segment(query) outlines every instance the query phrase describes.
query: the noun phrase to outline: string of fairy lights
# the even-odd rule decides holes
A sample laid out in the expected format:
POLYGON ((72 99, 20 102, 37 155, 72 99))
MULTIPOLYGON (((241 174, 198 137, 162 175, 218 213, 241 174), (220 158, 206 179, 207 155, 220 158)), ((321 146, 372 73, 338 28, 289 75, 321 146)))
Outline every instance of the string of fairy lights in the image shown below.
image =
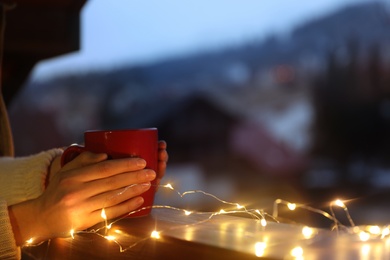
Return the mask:
MULTIPOLYGON (((343 231, 349 234, 356 235, 359 240, 365 242, 371 239, 382 239, 389 238, 390 234, 390 225, 380 226, 376 225, 356 226, 351 216, 347 207, 342 200, 337 199, 329 204, 330 211, 329 212, 303 204, 299 204, 280 199, 274 201, 272 215, 261 209, 250 209, 238 203, 226 201, 210 193, 200 190, 191 190, 180 193, 170 183, 163 185, 158 185, 159 188, 164 188, 176 192, 178 196, 182 198, 194 194, 200 194, 212 198, 226 207, 214 212, 191 211, 189 210, 167 205, 155 205, 141 208, 137 210, 133 211, 122 217, 111 222, 107 218, 104 207, 100 210, 103 224, 100 228, 79 231, 77 230, 70 230, 68 236, 75 240, 78 234, 94 234, 117 244, 120 252, 124 252, 134 247, 141 242, 150 239, 160 239, 162 230, 151 230, 150 236, 139 239, 130 245, 125 246, 121 244, 120 239, 121 236, 129 235, 125 231, 117 229, 112 230, 113 225, 117 222, 133 214, 149 209, 167 209, 182 212, 184 217, 194 214, 200 214, 207 216, 194 224, 199 224, 210 220, 216 216, 230 214, 247 214, 263 227, 266 228, 269 220, 276 223, 281 223, 279 219, 279 207, 284 206, 291 211, 298 209, 302 209, 319 215, 333 222, 331 230, 338 232, 343 231), (348 226, 341 223, 336 216, 334 208, 336 207, 341 208, 344 212, 349 224, 348 226)), ((302 233, 305 238, 311 238, 315 231, 315 228, 307 226, 303 226, 302 233)), ((255 255, 261 256, 266 246, 265 242, 258 242, 255 246, 255 255)), ((36 239, 33 237, 26 241, 24 247, 38 246, 43 242, 35 243, 36 239)), ((302 248, 292 248, 291 255, 297 257, 302 255, 302 248)), ((134 185, 127 187, 117 195, 119 195, 134 185)))

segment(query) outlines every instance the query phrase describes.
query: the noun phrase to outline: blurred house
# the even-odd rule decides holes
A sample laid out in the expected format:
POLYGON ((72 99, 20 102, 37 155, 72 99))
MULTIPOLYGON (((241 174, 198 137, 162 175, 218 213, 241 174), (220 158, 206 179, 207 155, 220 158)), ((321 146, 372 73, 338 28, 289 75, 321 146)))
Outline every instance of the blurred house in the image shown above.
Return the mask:
POLYGON ((265 129, 266 128, 258 123, 250 122, 240 122, 232 131, 231 143, 232 149, 237 155, 243 158, 258 169, 258 174, 266 174, 273 178, 289 178, 294 179, 304 171, 306 167, 306 159, 304 155, 296 152, 293 148, 282 142, 280 142, 265 129))
POLYGON ((219 95, 215 96, 209 93, 202 93, 189 96, 176 102, 165 104, 165 100, 154 101, 154 108, 133 112, 129 111, 123 115, 116 125, 105 125, 109 128, 158 127, 160 137, 169 143, 170 164, 178 164, 191 162, 199 165, 207 176, 223 175, 233 179, 240 179, 257 178, 257 176, 267 175, 272 178, 283 178, 301 173, 305 163, 304 154, 298 152, 288 144, 280 141, 273 135, 259 122, 248 121, 248 115, 245 115, 246 111, 239 111, 239 108, 230 104, 219 95))

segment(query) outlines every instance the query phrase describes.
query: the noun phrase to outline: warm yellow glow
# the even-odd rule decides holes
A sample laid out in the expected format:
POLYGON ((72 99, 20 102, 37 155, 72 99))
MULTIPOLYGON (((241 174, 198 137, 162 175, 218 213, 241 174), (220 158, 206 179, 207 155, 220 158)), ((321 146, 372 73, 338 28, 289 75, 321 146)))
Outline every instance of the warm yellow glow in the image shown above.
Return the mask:
POLYGON ((360 231, 360 227, 356 226, 352 228, 353 233, 355 233, 355 234, 359 232, 360 231))
POLYGON ((371 249, 371 246, 367 244, 366 244, 362 246, 361 251, 362 255, 364 256, 368 256, 369 253, 371 249))
POLYGON ((116 239, 116 237, 111 235, 107 236, 105 236, 105 240, 106 239, 110 241, 112 241, 116 239))
POLYGON ((296 209, 296 204, 294 203, 289 203, 288 202, 287 207, 292 211, 296 209))
POLYGON ((237 209, 241 209, 245 207, 239 204, 237 204, 237 209))
POLYGON ((345 206, 345 204, 339 199, 338 199, 334 201, 334 204, 340 207, 344 208, 345 206))
POLYGON ((192 241, 194 237, 194 227, 189 226, 189 228, 188 226, 185 230, 184 237, 185 235, 185 240, 190 241, 192 241))
POLYGON ((258 257, 264 256, 265 251, 266 247, 266 243, 264 242, 256 242, 255 245, 255 255, 258 257))
POLYGON ((303 254, 303 250, 302 247, 298 247, 300 246, 293 248, 291 251, 291 255, 296 258, 302 258, 303 254))
MULTIPOLYGON (((367 225, 363 228, 354 224, 346 206, 342 201, 338 199, 331 202, 331 207, 335 205, 343 208, 351 224, 349 227, 341 224, 336 217, 332 209, 332 215, 325 211, 313 208, 307 205, 291 203, 280 199, 275 200, 274 205, 274 211, 272 215, 260 210, 247 209, 246 207, 236 203, 225 201, 210 193, 205 192, 201 190, 190 190, 183 193, 177 192, 180 197, 191 194, 199 193, 214 198, 222 204, 229 205, 227 210, 222 209, 215 212, 207 212, 209 216, 208 220, 219 214, 226 214, 239 212, 248 214, 252 217, 256 219, 255 224, 255 228, 259 229, 258 224, 260 223, 263 227, 267 226, 266 216, 279 223, 278 216, 278 204, 282 203, 287 206, 289 210, 293 211, 297 208, 316 213, 333 221, 336 227, 340 225, 349 230, 349 234, 353 233, 355 237, 359 236, 360 240, 364 242, 371 239, 386 238, 390 235, 390 226, 381 227, 373 225, 371 226, 367 225), (236 205, 237 209, 230 210, 232 205, 236 205)), ((129 236, 126 231, 116 230, 109 230, 116 221, 108 224, 106 212, 102 207, 101 216, 106 224, 98 229, 80 231, 70 230, 70 236, 75 239, 74 234, 87 233, 92 234, 96 234, 110 241, 114 241, 119 245, 121 253, 131 248, 138 242, 125 248, 119 243, 123 236, 129 236), (105 236, 100 231, 106 227, 105 236), (118 234, 117 237, 108 234, 114 234, 118 234)), ((260 257, 264 256, 268 244, 268 237, 263 237, 262 242, 256 242, 254 245, 256 256, 260 257)), ((306 226, 302 228, 302 234, 305 239, 310 239, 319 234, 319 230, 306 226)), ((167 205, 155 205, 154 208, 160 208, 176 210, 185 215, 198 214, 196 211, 191 211, 167 205)), ((290 251, 290 255, 296 260, 303 260, 304 251, 302 247, 297 246, 290 251)), ((248 235, 245 228, 240 227, 236 229, 236 239, 240 240, 248 235)), ((361 254, 369 254, 372 249, 368 243, 361 243, 361 254)), ((193 241, 194 230, 187 227, 185 235, 186 240, 193 241)), ((220 235, 225 240, 225 230, 228 230, 229 223, 222 223, 220 230, 220 235)), ((155 230, 151 232, 151 238, 160 239, 160 232, 164 232, 163 230, 157 231, 155 230)), ((169 184, 159 186, 174 190, 173 185, 169 184)), ((33 237, 26 241, 26 245, 30 245, 34 242, 33 237)), ((385 240, 387 249, 389 248, 390 242, 390 238, 385 240)), ((311 241, 305 241, 308 245, 311 241)), ((249 246, 253 246, 252 242, 249 246)), ((202 211, 199 214, 204 214, 202 211)), ((268 254, 270 253, 268 247, 268 254)), ((203 219, 200 223, 204 222, 203 219)))
POLYGON ((154 230, 153 232, 152 230, 151 237, 155 239, 160 239, 160 235, 158 231, 154 230))
POLYGON ((174 190, 173 186, 172 185, 168 183, 169 184, 164 185, 165 188, 170 188, 168 189, 174 190))
POLYGON ((359 233, 359 237, 361 241, 365 241, 369 240, 370 236, 370 234, 366 232, 362 231, 359 233))
POLYGON ((105 214, 105 209, 103 208, 102 207, 101 216, 105 221, 107 219, 106 212, 105 214))
POLYGON ((370 226, 369 229, 369 231, 371 234, 378 235, 381 233, 381 230, 379 226, 370 226))
POLYGON ((387 227, 383 229, 382 232, 382 238, 389 235, 390 233, 390 231, 388 227, 387 227))
POLYGON ((314 232, 313 228, 311 228, 306 226, 302 228, 302 233, 305 238, 308 239, 312 237, 314 232))

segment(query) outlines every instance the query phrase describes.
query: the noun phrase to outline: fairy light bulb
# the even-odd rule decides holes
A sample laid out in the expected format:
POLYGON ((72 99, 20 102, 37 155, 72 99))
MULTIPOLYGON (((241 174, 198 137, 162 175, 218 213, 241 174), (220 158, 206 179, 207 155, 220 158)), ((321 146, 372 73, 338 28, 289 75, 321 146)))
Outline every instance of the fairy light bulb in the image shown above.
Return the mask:
POLYGON ((103 209, 102 207, 101 216, 104 220, 107 220, 107 216, 106 215, 104 207, 103 209))
POLYGON ((165 185, 162 187, 168 188, 172 190, 174 190, 173 186, 169 183, 165 185))
POLYGON ((360 240, 364 242, 369 240, 370 238, 370 234, 366 232, 362 231, 359 233, 359 236, 360 240))
POLYGON ((343 208, 345 207, 345 204, 339 199, 335 200, 334 203, 335 205, 340 207, 343 208))
POLYGON ((70 232, 70 234, 73 240, 75 238, 74 235, 75 232, 74 229, 71 229, 70 232))
POLYGON ((288 209, 291 209, 289 210, 294 211, 296 208, 296 204, 294 203, 288 203, 287 205, 288 209))
POLYGON ((245 207, 239 204, 237 204, 237 209, 243 209, 245 207))
POLYGON ((313 236, 314 230, 311 228, 307 226, 306 226, 302 228, 302 232, 303 236, 307 239, 311 238, 313 236))
POLYGON ((267 226, 267 222, 266 219, 262 218, 260 222, 263 227, 267 226))
POLYGON ((389 235, 390 233, 390 231, 388 227, 387 227, 382 230, 382 234, 381 237, 383 238, 389 235))
POLYGON ((379 226, 370 226, 369 229, 369 231, 371 234, 378 235, 381 233, 381 230, 379 226))
POLYGON ((302 247, 296 246, 298 247, 293 248, 290 253, 291 253, 291 256, 295 257, 297 259, 302 259, 303 253, 303 251, 302 247))
POLYGON ((187 210, 184 210, 184 214, 187 216, 191 214, 192 214, 192 212, 187 210))
POLYGON ((152 230, 151 237, 151 238, 158 239, 160 239, 160 235, 158 231, 154 230, 153 232, 152 230))
POLYGON ((33 242, 34 240, 35 239, 31 238, 27 240, 26 243, 27 245, 31 245, 33 242))
POLYGON ((107 236, 104 237, 104 238, 110 241, 113 241, 117 238, 115 236, 109 235, 107 236))

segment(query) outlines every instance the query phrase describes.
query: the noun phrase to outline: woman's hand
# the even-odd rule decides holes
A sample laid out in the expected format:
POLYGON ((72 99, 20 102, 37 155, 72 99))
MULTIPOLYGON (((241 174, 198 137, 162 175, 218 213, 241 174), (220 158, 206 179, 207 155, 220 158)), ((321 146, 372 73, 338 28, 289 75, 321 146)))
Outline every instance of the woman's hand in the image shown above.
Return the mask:
MULTIPOLYGON (((165 141, 162 140, 158 142, 158 163, 157 176, 157 180, 156 178, 157 185, 159 184, 161 179, 164 177, 168 160, 169 157, 166 149, 167 145, 165 141)), ((49 173, 47 179, 47 184, 51 180, 54 175, 61 169, 61 156, 59 156, 55 158, 51 164, 49 169, 49 173)))
MULTIPOLYGON (((88 152, 84 152, 67 164, 52 177, 45 191, 40 197, 8 207, 17 244, 21 245, 30 238, 37 238, 40 242, 53 237, 62 237, 69 236, 71 230, 77 231, 86 229, 102 221, 101 212, 103 207, 108 218, 118 217, 138 208, 143 202, 143 198, 138 196, 150 188, 150 182, 156 178, 156 174, 153 170, 145 169, 145 160, 138 158, 107 160, 107 154, 96 154, 88 152)), ((159 161, 159 179, 165 174, 167 156, 165 149, 166 143, 160 143, 159 161)))
POLYGON ((169 156, 168 155, 167 150, 166 152, 167 145, 165 141, 159 141, 158 146, 158 166, 157 173, 156 184, 159 185, 161 180, 164 176, 166 171, 166 168, 169 156))

